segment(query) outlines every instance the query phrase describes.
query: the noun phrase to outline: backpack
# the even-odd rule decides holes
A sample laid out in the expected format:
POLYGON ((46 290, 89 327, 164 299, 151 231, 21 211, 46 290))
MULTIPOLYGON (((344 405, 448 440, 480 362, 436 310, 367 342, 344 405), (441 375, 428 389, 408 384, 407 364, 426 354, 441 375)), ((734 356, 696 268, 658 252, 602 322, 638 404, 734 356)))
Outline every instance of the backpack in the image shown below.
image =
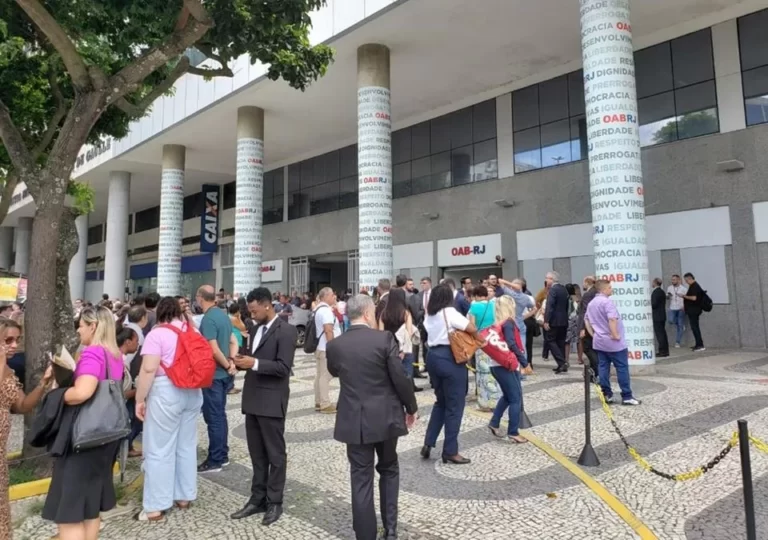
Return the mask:
POLYGON ((310 354, 314 353, 316 351, 319 344, 320 337, 317 332, 315 321, 316 317, 316 312, 322 307, 331 307, 327 306, 320 306, 310 312, 307 324, 305 330, 305 339, 303 349, 305 353, 310 354))
POLYGON ((170 367, 163 365, 166 375, 177 388, 190 389, 208 388, 212 385, 216 367, 211 346, 205 338, 190 325, 185 323, 186 330, 182 331, 173 325, 167 324, 160 325, 160 327, 169 329, 176 333, 178 339, 173 363, 170 367))
POLYGON ((706 291, 702 291, 701 299, 700 304, 701 307, 704 312, 711 312, 713 308, 713 302, 711 298, 706 291))

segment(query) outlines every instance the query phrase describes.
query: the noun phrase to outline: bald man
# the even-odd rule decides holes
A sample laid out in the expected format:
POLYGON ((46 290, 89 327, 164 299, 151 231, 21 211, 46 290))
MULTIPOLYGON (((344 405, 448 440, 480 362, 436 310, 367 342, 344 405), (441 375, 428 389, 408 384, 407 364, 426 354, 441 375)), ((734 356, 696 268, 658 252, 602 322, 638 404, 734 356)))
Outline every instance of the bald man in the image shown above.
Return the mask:
POLYGON ((234 358, 237 353, 237 343, 233 333, 231 322, 227 313, 216 306, 216 294, 213 286, 205 285, 198 289, 196 299, 204 313, 200 326, 200 332, 208 341, 213 351, 213 355, 217 365, 212 387, 203 389, 203 416, 208 428, 209 446, 207 458, 198 468, 198 473, 217 472, 224 466, 229 464, 228 429, 226 413, 226 398, 231 378, 236 372, 234 358))

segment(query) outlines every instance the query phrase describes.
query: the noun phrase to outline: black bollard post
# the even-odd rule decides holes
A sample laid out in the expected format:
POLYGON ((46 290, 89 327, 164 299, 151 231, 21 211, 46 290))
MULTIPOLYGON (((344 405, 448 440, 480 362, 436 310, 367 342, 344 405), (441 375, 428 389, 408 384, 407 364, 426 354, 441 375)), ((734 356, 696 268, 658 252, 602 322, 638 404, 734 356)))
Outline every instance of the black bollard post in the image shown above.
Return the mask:
POLYGON ((738 420, 738 429, 741 464, 743 487, 743 494, 747 535, 747 540, 757 540, 752 477, 748 425, 746 420, 738 420))
POLYGON ((591 442, 591 397, 590 386, 591 382, 589 374, 589 365, 585 363, 584 368, 585 406, 585 444, 581 453, 577 461, 579 465, 591 467, 599 466, 600 462, 591 442))

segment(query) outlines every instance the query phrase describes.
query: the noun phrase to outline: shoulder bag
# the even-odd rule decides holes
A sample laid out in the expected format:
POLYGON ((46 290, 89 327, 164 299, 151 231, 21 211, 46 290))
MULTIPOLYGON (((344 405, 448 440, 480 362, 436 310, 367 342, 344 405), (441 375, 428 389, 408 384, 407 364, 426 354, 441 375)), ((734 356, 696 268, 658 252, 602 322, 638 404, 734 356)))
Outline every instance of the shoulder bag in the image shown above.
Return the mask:
POLYGON ((121 381, 115 381, 111 379, 111 372, 110 363, 106 350, 104 350, 106 380, 99 381, 96 390, 89 400, 81 405, 72 429, 72 442, 73 448, 76 453, 102 446, 125 438, 131 433, 130 421, 125 403, 121 381))
POLYGON ((443 315, 446 326, 450 345, 452 353, 457 364, 465 364, 471 360, 482 344, 471 334, 465 331, 452 329, 448 322, 444 308, 443 315))

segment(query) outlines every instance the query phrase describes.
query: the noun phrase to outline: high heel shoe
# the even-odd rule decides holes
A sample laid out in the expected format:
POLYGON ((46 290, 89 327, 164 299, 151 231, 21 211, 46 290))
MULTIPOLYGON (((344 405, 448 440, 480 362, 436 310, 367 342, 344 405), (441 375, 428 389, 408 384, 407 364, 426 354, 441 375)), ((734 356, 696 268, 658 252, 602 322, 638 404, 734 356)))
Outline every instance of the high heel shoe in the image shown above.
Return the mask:
POLYGON ((423 459, 430 459, 431 447, 427 445, 424 445, 421 450, 420 454, 423 459))
POLYGON ((447 457, 443 455, 442 460, 443 464, 451 463, 456 465, 460 465, 467 464, 471 463, 471 460, 462 456, 458 454, 455 456, 447 457))

